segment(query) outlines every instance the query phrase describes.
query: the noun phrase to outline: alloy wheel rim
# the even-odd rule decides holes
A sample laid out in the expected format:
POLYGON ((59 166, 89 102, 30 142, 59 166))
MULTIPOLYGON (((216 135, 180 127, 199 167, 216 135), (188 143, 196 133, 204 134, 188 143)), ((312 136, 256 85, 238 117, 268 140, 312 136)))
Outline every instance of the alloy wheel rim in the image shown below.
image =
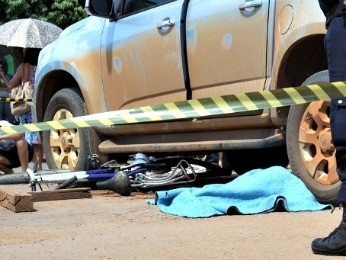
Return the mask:
MULTIPOLYGON (((69 129, 51 130, 49 139, 50 143, 52 157, 58 169, 71 169, 76 168, 78 161, 79 152, 80 148, 80 140, 78 128, 72 128, 74 129, 69 129)), ((74 118, 71 112, 65 109, 59 109, 54 115, 53 120, 56 121, 60 120, 74 118)))
POLYGON ((304 166, 307 171, 313 180, 323 185, 333 185, 339 181, 338 175, 336 170, 335 149, 332 142, 330 127, 330 118, 329 114, 330 102, 326 101, 320 101, 316 102, 313 102, 308 105, 303 115, 299 129, 299 143, 300 151, 304 166))

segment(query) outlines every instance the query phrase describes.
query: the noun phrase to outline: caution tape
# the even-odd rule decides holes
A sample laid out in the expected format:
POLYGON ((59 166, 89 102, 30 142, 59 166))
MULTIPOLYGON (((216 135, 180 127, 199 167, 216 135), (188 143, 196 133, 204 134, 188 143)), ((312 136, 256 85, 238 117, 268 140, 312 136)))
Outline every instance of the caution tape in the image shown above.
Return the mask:
POLYGON ((0 97, 0 102, 32 102, 32 99, 24 98, 16 98, 4 97, 0 97))
POLYGON ((346 97, 346 82, 335 82, 333 83, 327 83, 315 84, 304 86, 278 89, 269 91, 269 90, 239 94, 197 99, 175 102, 166 103, 150 106, 146 106, 125 110, 121 110, 90 115, 68 119, 27 124, 16 126, 5 126, 0 128, 0 133, 22 133, 28 131, 41 131, 106 126, 139 123, 164 121, 171 120, 198 118, 208 116, 224 115, 233 113, 286 106, 303 104, 315 101, 327 101, 333 98, 346 97))

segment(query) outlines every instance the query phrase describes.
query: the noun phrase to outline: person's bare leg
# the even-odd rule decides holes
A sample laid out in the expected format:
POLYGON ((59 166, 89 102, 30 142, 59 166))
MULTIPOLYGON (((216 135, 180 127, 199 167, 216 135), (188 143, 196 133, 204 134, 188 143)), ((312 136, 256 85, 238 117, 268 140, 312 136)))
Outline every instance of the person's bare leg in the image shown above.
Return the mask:
POLYGON ((38 171, 42 170, 43 154, 43 145, 41 144, 33 144, 34 149, 34 153, 33 160, 35 162, 36 166, 36 170, 38 171))
POLYGON ((22 171, 25 172, 28 167, 29 159, 28 145, 27 141, 23 138, 16 140, 16 143, 18 155, 21 166, 22 171))
POLYGON ((10 167, 9 169, 9 165, 11 165, 11 163, 8 159, 1 155, 0 156, 0 171, 5 172, 3 173, 8 174, 13 173, 13 171, 10 167))

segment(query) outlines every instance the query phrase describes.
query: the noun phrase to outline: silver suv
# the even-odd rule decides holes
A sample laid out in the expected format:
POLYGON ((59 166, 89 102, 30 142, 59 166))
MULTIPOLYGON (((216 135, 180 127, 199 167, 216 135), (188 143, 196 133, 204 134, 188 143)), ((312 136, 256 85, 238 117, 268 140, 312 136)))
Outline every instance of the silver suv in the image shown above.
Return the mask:
MULTIPOLYGON (((317 1, 305 0, 220 0, 216 1, 196 0, 88 0, 85 5, 91 16, 67 28, 55 42, 43 49, 40 56, 36 78, 35 100, 36 108, 34 115, 36 121, 47 121, 176 101, 298 86, 328 80, 324 40, 325 29, 324 18, 317 1)), ((334 148, 331 141, 329 122, 329 102, 315 102, 310 104, 291 107, 272 108, 211 117, 110 126, 49 131, 43 133, 43 143, 47 163, 52 168, 85 168, 88 154, 97 153, 103 161, 139 152, 157 154, 211 153, 217 151, 223 151, 229 156, 230 168, 240 174, 255 168, 275 165, 290 166, 294 174, 300 177, 320 201, 329 202, 334 200, 340 183, 335 169, 334 148)))

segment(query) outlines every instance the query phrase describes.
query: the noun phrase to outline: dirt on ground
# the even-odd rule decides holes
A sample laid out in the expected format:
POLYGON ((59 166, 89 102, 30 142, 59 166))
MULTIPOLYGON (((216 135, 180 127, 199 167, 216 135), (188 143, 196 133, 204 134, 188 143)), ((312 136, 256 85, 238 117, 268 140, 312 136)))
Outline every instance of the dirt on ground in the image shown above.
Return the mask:
MULTIPOLYGON (((1 259, 174 259, 318 259, 330 259, 330 257, 313 255, 310 248, 311 242, 313 238, 326 235, 336 227, 340 220, 342 211, 337 209, 331 214, 330 210, 314 212, 296 213, 281 212, 253 215, 229 215, 206 218, 189 219, 161 213, 157 206, 148 204, 147 199, 154 198, 154 194, 147 194, 136 192, 127 197, 121 196, 113 192, 92 190, 92 197, 87 199, 59 200, 54 201, 34 202, 35 212, 15 213, 0 206, 0 223, 1 241, 0 245, 1 259)), ((15 191, 31 191, 27 184, 21 185, 0 185, 0 189, 11 189, 15 191)))

